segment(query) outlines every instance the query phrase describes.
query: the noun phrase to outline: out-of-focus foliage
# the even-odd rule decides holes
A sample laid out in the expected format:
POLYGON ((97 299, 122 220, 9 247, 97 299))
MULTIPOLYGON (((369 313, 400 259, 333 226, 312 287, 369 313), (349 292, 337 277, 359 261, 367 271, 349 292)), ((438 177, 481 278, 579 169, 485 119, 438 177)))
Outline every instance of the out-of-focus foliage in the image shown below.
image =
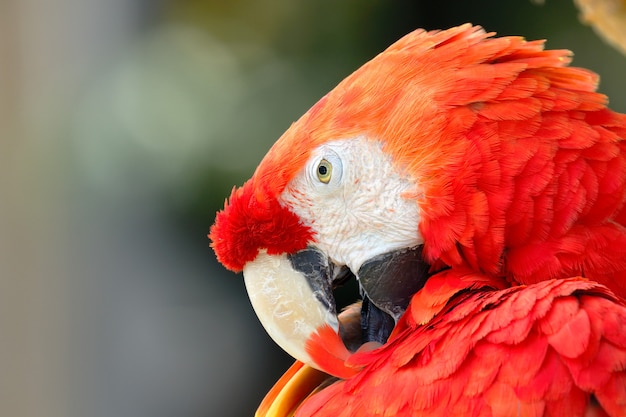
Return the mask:
POLYGON ((610 96, 613 109, 626 111, 625 85, 626 59, 581 24, 572 0, 550 0, 540 7, 528 1, 401 1, 363 0, 299 2, 288 0, 251 1, 151 0, 9 0, 0 3, 0 236, 0 368, 8 370, 0 382, 0 415, 86 417, 232 416, 251 415, 262 396, 291 361, 265 334, 248 303, 241 279, 217 265, 205 235, 231 189, 248 178, 273 141, 295 120, 346 75, 411 29, 439 29, 470 21, 502 35, 518 34, 530 39, 547 38, 549 48, 568 48, 575 52, 574 64, 595 70, 602 76, 601 90, 610 96))

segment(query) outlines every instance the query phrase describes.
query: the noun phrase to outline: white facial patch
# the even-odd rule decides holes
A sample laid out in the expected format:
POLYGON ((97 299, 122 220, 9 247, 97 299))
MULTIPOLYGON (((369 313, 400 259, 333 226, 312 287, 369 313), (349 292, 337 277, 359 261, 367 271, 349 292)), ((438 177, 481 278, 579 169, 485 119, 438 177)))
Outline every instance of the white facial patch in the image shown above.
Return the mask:
POLYGON ((361 136, 355 138, 335 141, 324 144, 314 150, 304 169, 289 183, 281 196, 281 201, 315 232, 316 246, 327 254, 338 265, 347 265, 355 274, 365 261, 377 255, 398 249, 419 245, 424 242, 418 231, 419 209, 414 199, 406 198, 407 194, 413 195, 417 192, 415 182, 402 175, 394 165, 390 156, 383 151, 381 143, 361 136))

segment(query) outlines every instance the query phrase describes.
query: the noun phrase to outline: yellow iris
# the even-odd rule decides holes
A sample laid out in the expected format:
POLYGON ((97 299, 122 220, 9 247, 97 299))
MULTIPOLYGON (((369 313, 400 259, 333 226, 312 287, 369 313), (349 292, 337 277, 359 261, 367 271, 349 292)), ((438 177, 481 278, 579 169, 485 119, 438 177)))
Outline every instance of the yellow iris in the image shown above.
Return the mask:
POLYGON ((327 184, 331 180, 332 172, 332 164, 328 161, 326 159, 322 159, 318 165, 316 172, 317 172, 317 178, 323 183, 327 184))

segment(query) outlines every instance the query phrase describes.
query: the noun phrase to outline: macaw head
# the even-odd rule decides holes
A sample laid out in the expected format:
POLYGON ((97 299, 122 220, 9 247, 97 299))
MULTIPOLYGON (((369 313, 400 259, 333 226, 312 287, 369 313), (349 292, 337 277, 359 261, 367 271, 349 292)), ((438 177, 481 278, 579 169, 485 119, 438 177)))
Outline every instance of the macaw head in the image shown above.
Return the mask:
MULTIPOLYGON (((542 112, 540 94, 552 95, 551 89, 571 83, 581 91, 593 91, 597 78, 584 70, 564 68, 569 61, 567 51, 543 51, 543 42, 527 42, 517 37, 493 38, 479 27, 465 25, 444 31, 410 33, 342 81, 287 130, 266 155, 249 181, 234 190, 209 233, 218 260, 231 271, 242 271, 251 302, 266 330, 281 347, 305 364, 341 377, 353 372, 341 364, 349 353, 342 340, 343 332, 332 294, 333 286, 352 274, 358 279, 364 300, 362 308, 363 339, 383 343, 409 302, 435 270, 463 265, 494 275, 502 269, 505 206, 513 200, 515 189, 505 187, 504 163, 493 157, 505 146, 519 146, 506 154, 520 153, 526 162, 531 157, 520 143, 508 145, 492 138, 514 131, 516 135, 531 137, 542 125, 535 117, 542 112)), ((595 94, 593 102, 601 108, 605 98, 595 94)))

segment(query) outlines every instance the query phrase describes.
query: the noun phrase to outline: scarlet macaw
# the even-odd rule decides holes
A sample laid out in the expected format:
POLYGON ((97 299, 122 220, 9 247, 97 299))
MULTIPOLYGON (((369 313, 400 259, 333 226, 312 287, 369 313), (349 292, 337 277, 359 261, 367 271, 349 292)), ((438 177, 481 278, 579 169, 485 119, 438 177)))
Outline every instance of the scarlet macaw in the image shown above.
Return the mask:
POLYGON ((249 181, 234 191, 209 234, 219 261, 232 271, 243 271, 250 299, 265 329, 283 349, 299 360, 269 395, 258 414, 286 415, 299 405, 297 415, 344 416, 577 416, 590 415, 626 416, 626 149, 626 116, 607 109, 606 97, 596 92, 597 76, 584 69, 569 67, 570 51, 543 49, 543 42, 514 37, 496 37, 468 24, 443 31, 410 33, 341 82, 287 130, 266 155, 249 181), (336 316, 332 286, 354 274, 358 280, 364 301, 336 316))

